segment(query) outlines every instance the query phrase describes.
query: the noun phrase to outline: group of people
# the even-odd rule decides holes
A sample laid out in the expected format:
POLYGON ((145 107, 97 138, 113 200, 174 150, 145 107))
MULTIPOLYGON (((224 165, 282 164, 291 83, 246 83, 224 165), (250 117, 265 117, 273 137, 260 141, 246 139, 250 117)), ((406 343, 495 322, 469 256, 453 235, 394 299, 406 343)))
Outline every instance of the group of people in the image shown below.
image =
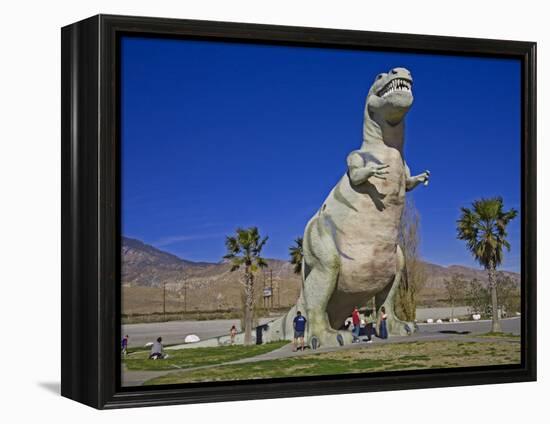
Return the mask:
MULTIPOLYGON (((365 334, 367 338, 367 343, 372 342, 372 334, 382 339, 388 339, 387 320, 387 314, 384 306, 381 306, 379 317, 377 324, 377 332, 374 330, 373 321, 365 323, 365 334)), ((301 311, 297 311, 296 317, 295 317, 293 322, 294 332, 294 346, 293 351, 301 350, 305 349, 304 337, 307 320, 301 313, 301 311)), ((362 322, 358 307, 355 307, 352 312, 351 321, 351 327, 353 338, 352 343, 360 343, 361 327, 362 322)))
MULTIPOLYGON (((373 325, 374 321, 366 319, 365 326, 365 334, 367 338, 367 343, 372 341, 372 335, 376 335, 378 337, 382 339, 388 339, 387 320, 387 315, 384 306, 381 306, 379 317, 376 328, 379 332, 376 332, 373 325)), ((355 307, 352 313, 352 317, 351 321, 353 338, 352 342, 355 343, 360 342, 361 328, 362 321, 357 307, 355 307)))
MULTIPOLYGON (((162 342, 162 337, 158 337, 156 341, 152 343, 149 359, 164 359, 168 356, 164 352, 164 348, 162 342)), ((121 351, 122 355, 127 356, 128 350, 129 336, 125 335, 122 340, 121 345, 121 351)))
MULTIPOLYGON (((307 319, 302 315, 301 311, 297 311, 296 316, 293 321, 294 334, 293 347, 293 351, 301 350, 305 350, 305 343, 304 339, 307 321, 307 319)), ((379 338, 384 339, 388 338, 387 323, 386 324, 387 315, 384 307, 382 307, 380 313, 377 325, 378 333, 376 333, 373 327, 373 322, 366 322, 365 328, 366 330, 365 334, 367 338, 367 342, 372 342, 372 335, 376 334, 379 338)), ((351 318, 353 343, 360 342, 361 328, 361 319, 358 308, 354 307, 351 318)), ((164 348, 162 342, 162 337, 158 337, 156 341, 152 344, 149 359, 164 359, 166 356, 164 352, 164 348)), ((125 357, 128 353, 128 348, 129 336, 125 335, 121 343, 121 352, 125 357)), ((230 330, 230 343, 234 346, 237 329, 234 324, 230 330)))

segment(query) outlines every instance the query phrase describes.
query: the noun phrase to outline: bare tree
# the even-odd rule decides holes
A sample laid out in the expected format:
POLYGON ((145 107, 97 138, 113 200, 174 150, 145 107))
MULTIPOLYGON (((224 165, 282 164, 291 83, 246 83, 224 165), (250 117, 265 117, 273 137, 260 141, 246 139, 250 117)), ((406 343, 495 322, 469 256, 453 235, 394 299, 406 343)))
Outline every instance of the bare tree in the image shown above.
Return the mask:
POLYGON ((411 198, 407 198, 400 225, 399 234, 399 243, 404 255, 406 267, 406 274, 399 288, 395 306, 398 317, 407 321, 414 321, 416 318, 416 304, 418 295, 424 284, 426 276, 424 263, 420 260, 420 215, 411 198))
POLYGON ((516 282, 509 276, 501 272, 497 272, 496 278, 497 296, 498 304, 500 309, 504 315, 512 314, 521 311, 521 294, 519 284, 516 282))
POLYGON ((458 300, 463 300, 465 296, 467 284, 462 275, 458 274, 453 274, 450 280, 444 280, 444 284, 447 296, 447 300, 449 301, 451 308, 451 320, 455 319, 454 318, 454 308, 458 300))
POLYGON ((476 277, 467 284, 465 295, 465 304, 469 307, 471 312, 475 314, 487 315, 490 308, 491 298, 489 291, 476 277))

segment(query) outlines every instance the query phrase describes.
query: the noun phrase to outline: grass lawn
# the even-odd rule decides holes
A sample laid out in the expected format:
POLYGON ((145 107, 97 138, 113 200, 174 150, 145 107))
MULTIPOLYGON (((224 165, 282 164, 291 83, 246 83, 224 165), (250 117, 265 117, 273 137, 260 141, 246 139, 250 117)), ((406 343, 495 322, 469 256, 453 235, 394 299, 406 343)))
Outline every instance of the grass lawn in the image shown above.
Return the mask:
POLYGON ((234 365, 222 365, 206 369, 172 373, 147 381, 146 385, 253 379, 341 374, 436 368, 445 368, 510 364, 518 364, 520 360, 520 339, 500 340, 476 342, 455 340, 400 343, 378 345, 374 344, 359 348, 319 354, 306 354, 297 357, 234 365))
POLYGON ((275 342, 267 344, 248 346, 224 346, 212 348, 195 348, 176 350, 167 350, 168 358, 163 360, 148 360, 149 350, 133 350, 123 361, 129 370, 171 370, 179 368, 183 369, 209 365, 214 365, 255 356, 266 353, 284 346, 287 342, 275 342))
POLYGON ((489 338, 500 338, 514 340, 520 340, 520 336, 519 335, 515 335, 511 333, 505 333, 499 332, 497 333, 491 332, 487 333, 481 334, 480 335, 476 335, 476 337, 489 338))

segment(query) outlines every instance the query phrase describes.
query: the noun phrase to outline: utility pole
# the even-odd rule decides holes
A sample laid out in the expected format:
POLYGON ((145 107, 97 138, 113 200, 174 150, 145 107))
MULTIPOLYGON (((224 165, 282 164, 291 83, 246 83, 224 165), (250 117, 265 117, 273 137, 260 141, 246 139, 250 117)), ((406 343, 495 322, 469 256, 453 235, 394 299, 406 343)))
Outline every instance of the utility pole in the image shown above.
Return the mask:
POLYGON ((265 288, 265 269, 262 273, 262 277, 263 285, 262 294, 264 301, 264 310, 267 309, 267 305, 269 301, 269 300, 266 295, 265 288))
POLYGON ((270 303, 270 308, 273 308, 273 299, 274 295, 273 290, 273 280, 272 271, 270 268, 270 288, 271 292, 270 303))
POLYGON ((278 308, 282 307, 281 306, 280 299, 281 281, 280 278, 277 283, 278 302, 278 308))
POLYGON ((163 282, 163 311, 164 321, 166 321, 166 282, 163 282))
POLYGON ((184 311, 186 314, 187 310, 187 279, 184 279, 184 311))

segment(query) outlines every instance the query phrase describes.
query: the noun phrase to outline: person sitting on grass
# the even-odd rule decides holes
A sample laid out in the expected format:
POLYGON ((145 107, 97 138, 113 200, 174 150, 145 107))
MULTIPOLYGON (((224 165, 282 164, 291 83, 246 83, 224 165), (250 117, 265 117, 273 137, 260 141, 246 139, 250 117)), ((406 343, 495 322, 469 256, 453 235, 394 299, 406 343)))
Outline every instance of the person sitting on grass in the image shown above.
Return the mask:
POLYGON ((149 359, 163 359, 167 356, 165 356, 163 347, 162 342, 162 337, 158 337, 158 339, 153 343, 150 354, 149 359))
POLYGON ((297 315, 294 319, 293 323, 294 331, 294 346, 293 351, 297 351, 298 347, 298 343, 301 339, 301 350, 304 351, 304 336, 307 319, 303 317, 300 311, 297 311, 297 315))

